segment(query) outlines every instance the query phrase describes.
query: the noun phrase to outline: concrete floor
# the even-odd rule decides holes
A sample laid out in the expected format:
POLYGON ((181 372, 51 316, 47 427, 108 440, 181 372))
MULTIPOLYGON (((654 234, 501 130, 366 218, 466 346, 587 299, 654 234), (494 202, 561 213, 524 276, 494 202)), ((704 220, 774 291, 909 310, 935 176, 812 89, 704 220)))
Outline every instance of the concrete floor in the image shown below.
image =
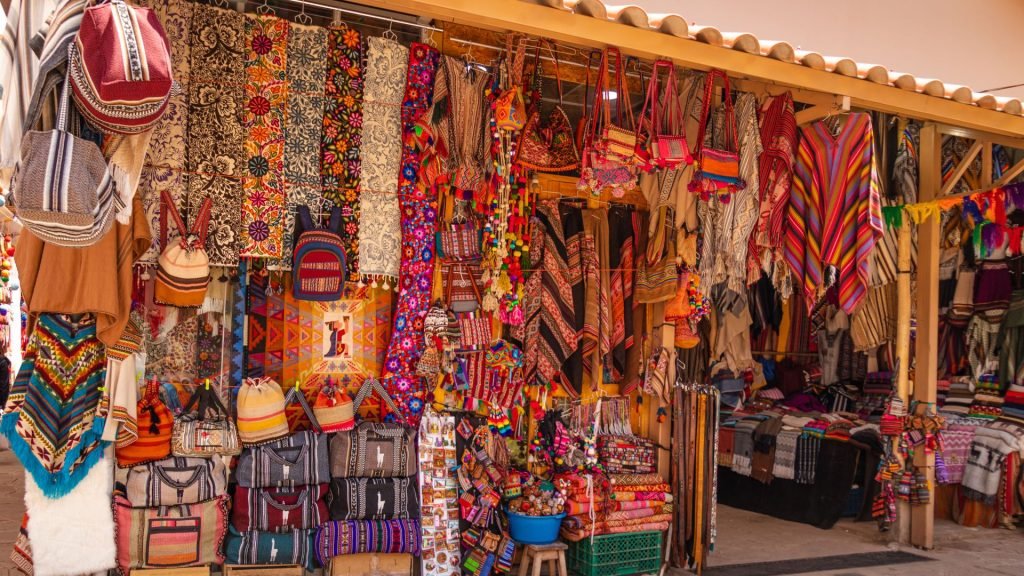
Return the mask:
MULTIPOLYGON (((778 520, 770 517, 721 506, 718 517, 718 540, 710 561, 711 567, 900 549, 889 542, 889 535, 877 532, 874 523, 855 523, 844 519, 831 530, 821 530, 808 525, 778 520)), ((1024 576, 1024 530, 969 529, 944 521, 936 523, 935 550, 928 552, 906 549, 936 561, 883 567, 807 573, 812 575, 853 576, 959 576, 991 575, 1024 576)), ((9 552, 17 534, 23 512, 23 470, 9 449, 0 453, 0 530, 0 576, 19 574, 9 561, 9 552)), ((682 571, 669 571, 674 576, 681 576, 689 573, 682 571)))

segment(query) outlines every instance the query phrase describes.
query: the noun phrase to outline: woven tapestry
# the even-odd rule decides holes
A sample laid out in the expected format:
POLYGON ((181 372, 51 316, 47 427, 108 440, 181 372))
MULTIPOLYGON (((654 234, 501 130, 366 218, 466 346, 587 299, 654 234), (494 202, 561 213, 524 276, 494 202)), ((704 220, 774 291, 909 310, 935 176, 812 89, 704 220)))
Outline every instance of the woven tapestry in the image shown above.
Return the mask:
POLYGON ((241 211, 243 192, 241 178, 245 173, 245 132, 239 122, 247 77, 245 69, 245 16, 235 11, 194 4, 191 37, 191 70, 188 106, 187 166, 190 173, 187 183, 187 201, 189 221, 194 221, 205 198, 212 198, 213 206, 206 246, 210 264, 216 266, 237 266, 241 236, 241 211))
POLYGON ((264 376, 264 359, 266 347, 266 308, 268 276, 264 270, 254 269, 250 274, 246 294, 247 302, 246 306, 247 324, 247 358, 246 362, 247 370, 246 376, 252 378, 260 378, 264 376))
POLYGON ((345 245, 349 278, 357 278, 359 271, 359 235, 360 201, 359 195, 361 130, 363 123, 363 70, 362 63, 363 51, 360 32, 346 27, 328 29, 327 65, 321 146, 321 192, 323 199, 342 208, 342 222, 341 237, 345 245))
POLYGON ((431 186, 428 190, 419 182, 420 153, 424 148, 417 137, 419 130, 417 123, 423 113, 431 104, 434 88, 434 80, 439 60, 439 52, 425 44, 413 43, 410 49, 407 84, 402 106, 403 137, 402 166, 399 181, 399 199, 401 210, 401 237, 402 245, 398 300, 392 336, 385 362, 383 384, 411 425, 416 426, 423 408, 424 382, 416 373, 416 366, 424 350, 423 321, 430 304, 434 267, 434 243, 436 224, 436 193, 431 186))
POLYGON ((186 128, 188 124, 187 94, 189 85, 191 48, 190 36, 193 8, 193 3, 183 0, 140 0, 138 5, 151 8, 164 28, 171 49, 172 69, 174 79, 182 89, 171 93, 165 113, 153 129, 145 165, 141 174, 138 192, 142 198, 152 237, 152 246, 139 260, 140 264, 155 265, 161 248, 159 222, 162 190, 168 190, 180 213, 185 213, 184 200, 187 187, 186 162, 186 128))
POLYGON ((287 204, 283 226, 283 248, 281 259, 272 264, 272 268, 291 270, 297 207, 303 205, 308 206, 315 221, 320 215, 320 148, 324 101, 324 90, 327 60, 326 55, 327 32, 323 28, 302 26, 293 24, 288 47, 288 65, 287 76, 290 87, 287 118, 285 124, 285 161, 284 168, 287 204))
POLYGON ((244 257, 280 258, 282 254, 282 236, 285 200, 284 167, 284 127, 289 99, 289 85, 286 79, 289 33, 290 29, 287 21, 271 16, 251 16, 245 19, 246 59, 245 105, 240 119, 246 132, 245 145, 246 163, 243 180, 244 196, 241 217, 242 242, 240 255, 244 257))
POLYGON ((366 75, 364 89, 363 119, 360 150, 360 184, 359 269, 361 277, 375 284, 382 282, 387 288, 397 280, 400 264, 401 217, 398 196, 398 179, 402 156, 402 102, 409 57, 409 49, 393 41, 383 38, 373 37, 368 40, 366 75))

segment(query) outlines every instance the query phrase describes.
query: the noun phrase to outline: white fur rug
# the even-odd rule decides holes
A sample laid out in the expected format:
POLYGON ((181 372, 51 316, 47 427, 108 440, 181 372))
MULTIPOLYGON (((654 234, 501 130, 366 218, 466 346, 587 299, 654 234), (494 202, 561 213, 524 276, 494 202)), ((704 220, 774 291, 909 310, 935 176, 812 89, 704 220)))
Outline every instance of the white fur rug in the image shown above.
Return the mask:
POLYGON ((46 497, 32 479, 31 475, 26 474, 25 504, 29 518, 27 527, 31 548, 35 576, 73 576, 103 572, 116 567, 116 547, 113 516, 111 506, 113 479, 113 450, 108 448, 104 456, 75 488, 62 498, 52 499, 46 497))

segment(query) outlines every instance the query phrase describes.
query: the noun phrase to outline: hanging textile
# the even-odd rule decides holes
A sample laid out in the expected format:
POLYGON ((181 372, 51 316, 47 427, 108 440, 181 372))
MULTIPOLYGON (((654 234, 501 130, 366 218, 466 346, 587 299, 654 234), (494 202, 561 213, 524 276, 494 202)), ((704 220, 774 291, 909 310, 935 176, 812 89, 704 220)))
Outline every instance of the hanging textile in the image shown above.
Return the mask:
MULTIPOLYGON (((695 568, 698 573, 702 571, 716 538, 716 519, 719 418, 719 393, 713 385, 683 384, 679 379, 673 393, 672 485, 674 508, 674 530, 671 557, 674 566, 695 568)), ((681 365, 676 373, 683 374, 681 365)))
POLYGON ((760 211, 759 206, 759 159, 764 152, 759 130, 757 112, 758 107, 756 97, 750 93, 740 93, 736 100, 737 129, 739 133, 740 149, 740 175, 746 184, 744 188, 735 192, 732 200, 726 208, 726 228, 729 232, 729 242, 725 248, 727 257, 726 268, 729 290, 738 294, 742 293, 747 283, 746 265, 749 240, 756 225, 760 211))
POLYGON ((103 429, 103 420, 94 418, 105 376, 106 359, 103 345, 97 337, 95 319, 89 315, 77 320, 65 315, 41 314, 36 322, 20 369, 11 391, 0 426, 0 430, 11 443, 11 448, 43 493, 49 498, 59 498, 74 489, 103 454, 101 437, 103 429))
POLYGON ((153 240, 151 246, 139 261, 140 264, 154 266, 161 251, 159 229, 162 190, 167 190, 180 213, 186 213, 184 202, 187 188, 186 159, 186 131, 188 124, 188 97, 191 53, 190 32, 192 25, 193 3, 186 0, 141 0, 138 5, 150 8, 157 17, 164 29, 170 46, 172 74, 181 89, 170 93, 166 110, 152 132, 145 165, 140 176, 138 193, 142 196, 146 216, 153 240))
POLYGON ((233 279, 231 326, 230 336, 231 340, 229 385, 232 390, 240 389, 245 377, 245 370, 247 366, 247 356, 248 350, 245 331, 248 283, 249 279, 247 272, 248 265, 246 261, 241 261, 237 273, 237 277, 233 279))
POLYGON ((362 278, 376 284, 382 281, 385 290, 397 281, 402 251, 401 242, 401 215, 398 196, 400 167, 402 159, 403 109, 401 105, 409 61, 409 49, 389 39, 373 37, 368 40, 366 75, 364 87, 363 120, 360 149, 359 242, 359 271, 362 278))
POLYGON ((454 168, 453 186, 461 190, 478 191, 484 184, 485 175, 490 166, 490 147, 487 137, 488 104, 484 92, 491 77, 474 66, 466 66, 464 61, 450 57, 444 57, 444 63, 449 95, 452 136, 449 146, 451 164, 454 168))
MULTIPOLYGON (((531 229, 533 248, 531 259, 536 269, 527 278, 525 288, 525 321, 521 327, 513 327, 513 335, 524 344, 524 380, 527 386, 548 385, 555 381, 564 364, 578 347, 578 335, 574 287, 582 284, 579 264, 578 244, 575 238, 571 249, 563 234, 563 219, 582 222, 580 208, 567 206, 566 214, 561 213, 559 201, 538 202, 531 229), (570 264, 575 259, 576 265, 570 264)), ((575 398, 580 394, 579 383, 564 390, 571 397, 575 398)))
POLYGON ((240 163, 246 157, 244 147, 245 133, 238 119, 241 115, 247 77, 245 69, 245 26, 246 16, 236 11, 195 4, 192 18, 187 150, 188 185, 187 200, 189 222, 196 218, 205 199, 210 197, 213 205, 206 248, 211 266, 237 266, 242 235, 241 222, 243 190, 241 179, 247 168, 240 163))
POLYGON ((793 183, 793 163, 796 158, 796 116, 793 110, 793 95, 787 92, 769 98, 761 104, 761 143, 764 149, 759 160, 759 181, 758 194, 760 202, 757 226, 751 236, 747 264, 747 283, 758 281, 762 270, 772 279, 772 283, 783 298, 789 298, 793 288, 786 267, 783 263, 782 240, 790 189, 793 183))
POLYGON ((271 266, 276 269, 291 270, 298 206, 308 206, 314 219, 320 218, 321 190, 321 134, 324 119, 327 31, 322 28, 292 24, 287 53, 288 107, 284 130, 284 176, 287 207, 284 215, 281 258, 271 266))
POLYGON ((420 495, 423 523, 421 563, 423 576, 459 576, 461 534, 458 529, 459 507, 456 500, 448 498, 448 494, 455 494, 458 486, 452 470, 457 469, 455 427, 455 417, 448 415, 441 415, 429 410, 421 421, 419 433, 420 495))
POLYGON ((608 242, 609 230, 607 209, 583 209, 583 232, 580 247, 580 258, 585 289, 585 309, 581 345, 584 369, 591 374, 592 385, 596 387, 599 380, 597 374, 603 367, 606 359, 611 350, 611 323, 610 282, 607 264, 609 260, 609 246, 608 242))
POLYGON ((870 280, 870 262, 875 245, 882 232, 878 184, 874 168, 873 139, 870 114, 853 112, 835 135, 824 121, 802 128, 794 184, 787 216, 788 226, 785 241, 785 258, 802 289, 808 310, 812 309, 829 287, 838 286, 839 305, 851 315, 865 296, 870 280))
POLYGON ((324 86, 324 106, 320 149, 321 153, 320 178, 322 199, 342 209, 341 237, 345 246, 348 278, 359 278, 360 177, 360 157, 363 121, 363 49, 360 32, 344 26, 327 29, 326 78, 324 86))
POLYGON ((267 337, 267 294, 269 277, 265 270, 257 268, 251 271, 249 275, 249 284, 246 291, 247 300, 246 313, 248 330, 247 339, 247 363, 246 376, 250 378, 259 378, 264 376, 264 359, 266 351, 267 337))
POLYGON ((258 15, 245 18, 246 61, 245 104, 240 122, 247 133, 244 144, 246 163, 243 181, 244 195, 241 224, 243 232, 240 256, 245 257, 277 258, 281 256, 282 244, 283 210, 286 198, 284 176, 284 125, 289 103, 289 84, 286 77, 288 48, 290 27, 288 22, 273 16, 258 15))
POLYGON ((627 373, 627 352, 634 346, 633 297, 634 271, 636 263, 636 240, 639 236, 640 224, 640 217, 631 206, 613 205, 608 209, 609 246, 609 269, 611 316, 611 351, 606 368, 607 374, 605 381, 612 383, 621 382, 627 373))
POLYGON ((438 51, 425 44, 413 43, 409 50, 408 76, 401 112, 403 131, 402 157, 398 199, 401 210, 401 267, 398 298, 391 338, 385 362, 383 384, 411 424, 416 425, 423 407, 424 382, 416 373, 416 366, 424 349, 423 332, 423 319, 429 307, 432 290, 436 217, 436 189, 418 179, 421 153, 429 144, 420 140, 421 135, 429 135, 422 125, 417 125, 421 115, 431 105, 435 76, 440 56, 438 51))

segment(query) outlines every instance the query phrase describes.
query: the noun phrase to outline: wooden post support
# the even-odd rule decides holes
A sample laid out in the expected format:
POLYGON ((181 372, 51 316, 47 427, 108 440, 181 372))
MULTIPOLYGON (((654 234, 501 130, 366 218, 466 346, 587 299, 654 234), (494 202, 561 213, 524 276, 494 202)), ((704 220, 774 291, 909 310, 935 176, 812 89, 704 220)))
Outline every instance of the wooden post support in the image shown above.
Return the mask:
MULTIPOLYGON (((913 391, 913 399, 932 408, 936 400, 938 353, 938 285, 939 257, 941 238, 941 223, 939 217, 931 217, 922 222, 918 228, 917 288, 916 307, 917 326, 913 391)), ((942 186, 941 163, 942 136, 937 126, 928 122, 921 129, 919 194, 918 201, 923 202, 934 200, 942 186)), ((934 454, 917 451, 914 463, 926 474, 930 493, 929 504, 913 506, 910 543, 920 548, 929 549, 933 548, 934 500, 934 454)))
MULTIPOLYGON (((912 311, 911 271, 912 261, 911 256, 912 246, 912 223, 906 215, 898 232, 897 257, 898 266, 897 293, 897 324, 896 347, 897 374, 896 389, 897 395, 907 406, 910 398, 909 370, 910 366, 910 331, 912 311)), ((910 542, 911 510, 909 502, 900 500, 898 504, 896 525, 894 531, 900 543, 910 542)), ((898 455, 898 438, 892 441, 894 453, 898 455)))

